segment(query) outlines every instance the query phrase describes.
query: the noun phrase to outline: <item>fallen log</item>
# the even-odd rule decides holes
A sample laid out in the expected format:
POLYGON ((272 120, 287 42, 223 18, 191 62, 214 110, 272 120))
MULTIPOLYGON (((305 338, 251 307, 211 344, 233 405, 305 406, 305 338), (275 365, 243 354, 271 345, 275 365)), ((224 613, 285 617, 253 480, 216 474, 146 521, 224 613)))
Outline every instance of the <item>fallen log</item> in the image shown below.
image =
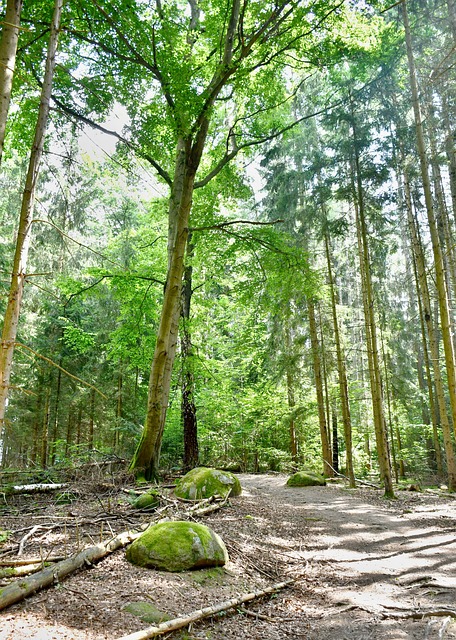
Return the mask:
POLYGON ((33 493, 48 492, 60 490, 66 488, 68 485, 65 483, 36 483, 38 484, 16 485, 7 485, 0 488, 0 493, 7 495, 16 494, 20 494, 24 493, 26 494, 33 493))
POLYGON ((277 583, 265 589, 253 592, 207 607, 195 611, 185 616, 173 619, 168 621, 119 638, 116 640, 146 640, 186 626, 192 623, 211 616, 242 604, 275 592, 280 590, 292 584, 295 580, 288 580, 288 581, 277 583))
POLYGON ((0 610, 6 609, 5 608, 24 599, 28 596, 55 583, 85 565, 90 565, 94 563, 120 548, 125 546, 140 536, 149 525, 149 523, 139 531, 126 531, 102 543, 86 548, 75 555, 31 575, 30 577, 17 580, 0 590, 0 610))

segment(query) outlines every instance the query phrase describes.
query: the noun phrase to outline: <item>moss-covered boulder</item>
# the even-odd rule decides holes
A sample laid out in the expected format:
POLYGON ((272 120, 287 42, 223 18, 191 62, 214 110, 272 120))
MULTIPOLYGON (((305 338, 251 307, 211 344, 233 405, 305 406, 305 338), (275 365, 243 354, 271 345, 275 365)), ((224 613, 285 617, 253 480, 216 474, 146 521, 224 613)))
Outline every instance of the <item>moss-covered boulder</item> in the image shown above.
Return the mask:
POLYGON ((176 496, 186 499, 195 500, 211 497, 215 495, 219 495, 224 497, 231 491, 230 496, 237 496, 241 494, 242 489, 239 481, 232 473, 211 468, 201 467, 192 470, 178 480, 175 490, 176 496))
POLYGON ((172 522, 163 522, 150 527, 136 540, 127 549, 126 557, 132 563, 143 567, 175 572, 208 567, 223 566, 228 560, 228 552, 221 538, 213 531, 204 525, 183 521, 174 521, 172 522))
POLYGON ((324 477, 319 474, 312 471, 307 470, 303 470, 296 473, 291 476, 288 480, 286 484, 289 486, 325 486, 326 484, 324 477))
POLYGON ((159 492, 155 489, 151 489, 151 490, 141 495, 137 498, 133 502, 132 506, 137 509, 153 509, 158 507, 160 503, 160 497, 159 492))

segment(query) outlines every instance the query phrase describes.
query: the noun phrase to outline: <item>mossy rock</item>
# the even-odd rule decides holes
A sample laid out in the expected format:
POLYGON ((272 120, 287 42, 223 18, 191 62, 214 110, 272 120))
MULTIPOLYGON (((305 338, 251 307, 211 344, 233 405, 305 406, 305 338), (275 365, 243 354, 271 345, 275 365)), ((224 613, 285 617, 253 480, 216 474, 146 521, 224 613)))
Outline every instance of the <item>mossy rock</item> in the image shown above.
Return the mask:
POLYGON ((287 482, 287 486, 325 486, 326 484, 324 477, 317 473, 311 471, 303 470, 305 471, 300 471, 294 474, 289 478, 287 482))
POLYGON ((160 624, 160 623, 171 619, 169 615, 157 608, 154 604, 142 601, 128 603, 123 609, 124 610, 139 618, 146 623, 151 623, 160 624))
POLYGON ((213 531, 204 525, 184 521, 160 522, 150 527, 136 540, 127 548, 126 557, 133 564, 148 568, 152 568, 174 572, 225 565, 228 560, 228 552, 221 538, 213 531))
POLYGON ((141 495, 133 502, 132 506, 137 509, 153 509, 158 507, 160 503, 160 496, 158 490, 153 489, 141 495))
POLYGON ((241 494, 242 489, 239 481, 232 473, 211 468, 200 467, 192 470, 178 480, 175 490, 175 495, 181 498, 195 500, 211 497, 217 495, 224 497, 231 491, 230 496, 237 496, 241 494))

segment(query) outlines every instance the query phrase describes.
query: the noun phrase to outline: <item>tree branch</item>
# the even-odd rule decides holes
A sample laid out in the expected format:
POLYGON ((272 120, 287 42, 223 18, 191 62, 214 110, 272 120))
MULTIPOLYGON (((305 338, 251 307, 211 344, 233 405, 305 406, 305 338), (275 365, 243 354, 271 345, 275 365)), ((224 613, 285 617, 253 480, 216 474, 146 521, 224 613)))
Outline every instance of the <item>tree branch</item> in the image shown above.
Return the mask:
POLYGON ((86 386, 91 388, 105 399, 110 399, 106 395, 93 385, 72 374, 62 367, 50 359, 40 354, 28 346, 24 344, 19 342, 15 342, 15 346, 29 351, 39 358, 45 361, 54 366, 70 377, 81 383, 86 386))
POLYGON ((260 226, 267 226, 274 225, 285 221, 282 219, 278 219, 271 221, 265 222, 253 221, 240 219, 238 220, 229 221, 213 225, 201 227, 190 228, 189 231, 194 232, 198 232, 208 230, 224 229, 225 227, 237 224, 244 224, 260 226))

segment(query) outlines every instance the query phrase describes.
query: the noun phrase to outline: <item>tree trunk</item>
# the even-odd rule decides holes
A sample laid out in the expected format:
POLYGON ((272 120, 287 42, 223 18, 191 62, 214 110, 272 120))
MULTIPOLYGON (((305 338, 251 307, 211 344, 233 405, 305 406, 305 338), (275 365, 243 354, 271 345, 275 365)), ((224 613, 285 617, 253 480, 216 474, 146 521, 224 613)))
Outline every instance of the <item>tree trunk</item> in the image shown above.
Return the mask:
POLYGON ((419 286, 420 301, 427 329, 434 379, 442 429, 448 472, 448 484, 451 491, 456 490, 456 463, 453 446, 450 424, 446 407, 444 387, 439 361, 439 351, 436 333, 432 316, 431 301, 428 287, 426 266, 417 224, 413 215, 409 184, 407 175, 404 171, 404 191, 408 221, 419 286))
POLYGON ((384 485, 385 497, 394 497, 388 441, 383 402, 383 395, 377 338, 377 333, 370 267, 370 263, 364 205, 364 196, 361 176, 355 118, 352 111, 353 146, 354 150, 354 180, 356 180, 356 188, 353 184, 354 206, 355 210, 357 234, 365 325, 369 372, 375 432, 380 475, 384 485))
MULTIPOLYGON (((332 412, 332 465, 335 472, 338 473, 339 471, 339 453, 338 430, 338 424, 336 407, 333 405, 332 412)), ((350 481, 350 486, 352 486, 351 483, 350 481)))
POLYGON ((345 363, 345 359, 340 337, 339 322, 337 312, 336 297, 334 280, 332 270, 330 245, 328 235, 325 233, 325 246, 328 274, 328 280, 330 292, 333 322, 334 337, 336 348, 340 398, 344 431, 344 436, 346 451, 346 474, 349 479, 349 486, 352 488, 356 486, 353 464, 352 430, 347 377, 345 363))
POLYGON ((0 430, 3 425, 10 381, 14 350, 26 273, 27 261, 31 235, 31 226, 35 195, 35 191, 44 141, 45 132, 48 119, 51 91, 63 0, 55 0, 55 4, 51 27, 51 33, 49 42, 38 116, 23 197, 13 265, 12 276, 7 307, 5 314, 1 341, 0 360, 0 430))
POLYGON ((91 391, 90 408, 89 425, 88 436, 88 440, 87 442, 89 451, 94 448, 94 438, 95 406, 95 391, 93 388, 91 391))
POLYGON ((197 432, 197 419, 196 406, 194 397, 195 389, 193 365, 193 348, 190 327, 190 315, 192 292, 192 276, 193 268, 190 262, 194 252, 194 243, 190 232, 187 242, 187 257, 189 261, 184 270, 184 276, 182 310, 182 318, 181 351, 183 369, 182 374, 182 414, 184 445, 183 466, 184 470, 188 471, 198 466, 199 460, 199 452, 197 432))
POLYGON ((188 234, 188 227, 194 184, 195 169, 190 169, 188 142, 182 139, 179 143, 176 162, 175 173, 169 205, 169 215, 168 270, 160 321, 150 376, 146 420, 141 439, 131 464, 130 468, 150 479, 158 476, 159 471, 158 467, 163 433, 169 396, 172 368, 176 350, 181 297, 182 280, 184 269, 184 258, 188 234))
POLYGON ((323 474, 329 477, 333 477, 333 472, 331 468, 332 457, 328 441, 325 406, 324 400, 320 353, 315 315, 315 306, 313 300, 308 298, 308 311, 313 363, 316 390, 318 409, 320 431, 323 463, 323 474))
POLYGON ((3 151, 7 119, 10 103, 16 57, 17 45, 19 34, 20 17, 22 6, 22 0, 7 0, 6 13, 5 15, 0 43, 0 165, 2 160, 3 151))
MULTIPOLYGON (((409 73, 415 122, 417 149, 420 163, 421 175, 434 259, 434 267, 441 323, 442 338, 444 349, 448 386, 454 429, 456 429, 456 371, 453 342, 451 334, 451 326, 449 305, 442 252, 432 198, 421 113, 415 64, 412 47, 411 36, 406 3, 404 2, 400 7, 402 15, 405 33, 409 73)), ((456 489, 454 482, 455 478, 451 478, 452 490, 456 489)))
POLYGON ((295 399, 295 385, 292 365, 290 361, 292 352, 292 338, 289 320, 287 317, 285 324, 285 345, 287 362, 286 371, 287 398, 290 415, 289 430, 289 438, 291 458, 293 463, 296 464, 298 459, 298 450, 296 430, 296 425, 294 417, 294 409, 296 404, 295 399))

